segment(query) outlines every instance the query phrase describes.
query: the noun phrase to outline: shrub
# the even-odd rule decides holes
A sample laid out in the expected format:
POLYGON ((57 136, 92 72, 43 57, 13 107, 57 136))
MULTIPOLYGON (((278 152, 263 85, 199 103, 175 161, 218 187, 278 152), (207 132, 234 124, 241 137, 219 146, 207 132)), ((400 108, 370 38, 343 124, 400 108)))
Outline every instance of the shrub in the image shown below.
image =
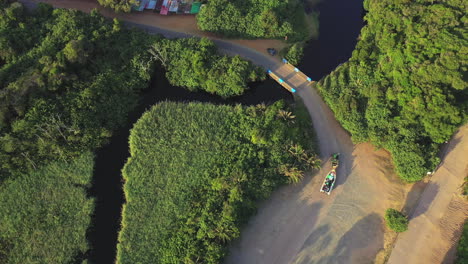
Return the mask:
POLYGON ((293 64, 294 65, 298 65, 300 62, 303 56, 303 43, 296 43, 289 47, 285 55, 285 59, 287 59, 289 63, 293 64))
POLYGON ((390 208, 386 211, 385 217, 386 223, 388 227, 396 232, 403 232, 407 230, 408 228, 408 221, 407 217, 400 212, 394 209, 390 208))
POLYGON ((463 228, 463 232, 458 244, 457 249, 457 258, 455 262, 457 264, 464 264, 468 263, 468 221, 466 221, 463 228))
POLYGON ((289 41, 302 41, 307 39, 309 35, 305 13, 301 1, 295 0, 238 0, 234 1, 220 0, 209 0, 197 16, 197 24, 199 28, 205 31, 209 31, 229 37, 258 38, 278 38, 283 39, 286 35, 289 41))

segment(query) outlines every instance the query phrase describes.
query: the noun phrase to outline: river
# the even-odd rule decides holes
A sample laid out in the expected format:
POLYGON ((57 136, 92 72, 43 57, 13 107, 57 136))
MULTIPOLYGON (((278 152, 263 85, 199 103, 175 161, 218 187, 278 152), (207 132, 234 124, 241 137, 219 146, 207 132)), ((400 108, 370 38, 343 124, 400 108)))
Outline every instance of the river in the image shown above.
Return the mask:
POLYGON ((157 70, 150 83, 149 88, 143 92, 140 103, 136 109, 129 114, 127 125, 119 129, 112 137, 109 144, 97 151, 93 179, 93 187, 90 194, 97 198, 95 213, 93 220, 93 226, 88 232, 88 237, 92 249, 88 256, 92 263, 113 263, 116 255, 116 248, 118 233, 120 229, 121 215, 121 209, 124 202, 124 197, 122 188, 123 182, 121 171, 129 156, 128 138, 133 125, 145 111, 158 102, 167 101, 189 102, 193 101, 206 102, 217 104, 232 104, 255 105, 261 103, 268 103, 283 99, 293 102, 291 94, 271 79, 250 85, 251 89, 243 95, 229 100, 224 100, 217 96, 201 92, 193 93, 182 88, 171 85, 165 77, 163 70, 157 70))
MULTIPOLYGON (((117 236, 120 229, 121 209, 124 199, 122 188, 123 183, 121 171, 129 156, 128 147, 128 138, 133 125, 145 111, 158 102, 169 100, 182 102, 193 101, 208 102, 218 104, 236 104, 253 105, 264 102, 268 103, 281 99, 292 100, 292 96, 286 90, 270 79, 260 83, 254 83, 245 95, 227 100, 204 93, 193 93, 179 87, 175 87, 169 84, 162 70, 157 70, 148 88, 143 92, 141 101, 136 109, 129 116, 127 125, 118 130, 111 139, 109 144, 97 151, 91 194, 97 198, 95 214, 93 218, 93 227, 88 231, 88 236, 92 249, 87 256, 92 263, 113 263, 116 255, 117 236)), ((349 58, 356 44, 359 32, 363 24, 362 17, 363 12, 362 1, 332 0, 325 0, 312 8, 320 13, 319 21, 320 25, 319 39, 309 41, 306 47, 303 62, 298 66, 302 71, 316 80, 320 79, 349 58)))

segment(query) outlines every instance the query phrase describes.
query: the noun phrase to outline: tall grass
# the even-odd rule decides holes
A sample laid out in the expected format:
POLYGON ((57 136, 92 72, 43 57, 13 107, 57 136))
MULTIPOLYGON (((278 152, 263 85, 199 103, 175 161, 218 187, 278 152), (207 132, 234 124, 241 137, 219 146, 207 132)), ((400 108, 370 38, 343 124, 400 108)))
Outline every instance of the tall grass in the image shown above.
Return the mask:
POLYGON ((300 179, 302 175, 294 174, 310 168, 302 159, 306 156, 315 157, 306 146, 300 146, 300 137, 302 141, 313 140, 302 134, 298 126, 303 122, 295 122, 294 113, 290 113, 281 102, 270 106, 261 105, 245 108, 241 106, 220 106, 198 103, 183 104, 168 102, 157 105, 143 115, 132 130, 129 142, 131 155, 123 170, 125 181, 124 191, 127 201, 123 209, 122 229, 119 235, 118 254, 117 259, 118 263, 219 263, 226 253, 227 243, 240 235, 240 228, 256 210, 256 202, 267 197, 277 186, 300 179), (300 157, 289 151, 292 146, 301 153, 300 157), (293 181, 285 175, 296 177, 293 181))
POLYGON ((86 230, 90 227, 92 213, 94 208, 94 199, 87 197, 87 189, 90 185, 93 169, 93 157, 92 153, 87 153, 69 163, 61 162, 55 162, 36 171, 6 180, 0 187, 0 263, 16 263, 20 264, 31 263, 70 263, 90 248, 86 239, 86 230))

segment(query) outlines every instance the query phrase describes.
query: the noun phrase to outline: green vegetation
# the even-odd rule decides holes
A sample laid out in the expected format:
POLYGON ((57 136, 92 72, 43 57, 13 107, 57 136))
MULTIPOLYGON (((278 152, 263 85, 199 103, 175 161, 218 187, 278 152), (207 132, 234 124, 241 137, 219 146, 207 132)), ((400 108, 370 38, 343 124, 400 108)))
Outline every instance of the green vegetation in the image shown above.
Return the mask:
POLYGON ((252 81, 260 80, 265 78, 264 70, 259 67, 254 66, 251 62, 243 60, 238 56, 231 57, 219 55, 216 46, 212 41, 205 38, 200 39, 195 38, 173 40, 163 39, 157 42, 151 47, 150 52, 156 60, 160 61, 167 71, 166 75, 171 84, 184 87, 191 91, 202 90, 210 93, 219 95, 225 98, 242 94, 248 89, 247 82, 252 81))
POLYGON ((250 63, 235 57, 219 56, 213 42, 203 39, 167 40, 135 30, 127 30, 116 20, 110 22, 94 11, 89 15, 77 11, 60 9, 54 10, 49 6, 41 4, 34 14, 27 14, 21 4, 15 2, 0 11, 0 174, 3 178, 15 171, 39 167, 41 163, 51 160, 75 157, 85 151, 94 149, 106 143, 114 130, 125 122, 128 113, 137 104, 139 91, 147 86, 152 66, 151 59, 155 57, 167 68, 167 75, 172 84, 184 86, 191 90, 202 89, 225 97, 242 94, 247 88, 246 81, 262 79, 265 75, 250 63))
POLYGON ((59 159, 63 160, 80 155, 85 151, 94 149, 105 143, 115 129, 125 122, 127 114, 137 103, 139 91, 147 86, 149 78, 149 69, 141 62, 151 60, 147 51, 150 39, 142 32, 126 30, 121 27, 118 21, 111 23, 95 12, 89 15, 74 10, 52 9, 51 6, 41 4, 34 14, 26 14, 20 3, 14 3, 0 12, 0 174, 4 177, 19 170, 24 171, 28 168, 37 169, 43 162, 59 159))
POLYGON ((147 86, 152 66, 151 61, 154 52, 164 50, 170 54, 162 63, 167 69, 170 80, 176 84, 188 87, 193 90, 197 87, 226 97, 240 94, 247 88, 245 81, 258 79, 258 69, 238 57, 230 58, 217 55, 213 43, 205 39, 163 40, 157 36, 150 36, 140 31, 123 29, 117 19, 110 23, 94 11, 89 15, 73 10, 53 10, 51 6, 40 4, 33 14, 27 14, 21 4, 2 1, 0 13, 0 160, 1 192, 0 261, 11 263, 66 263, 79 260, 88 249, 85 236, 93 207, 93 200, 85 196, 91 178, 93 161, 90 154, 82 156, 84 152, 92 151, 106 143, 114 131, 126 121, 127 114, 137 103, 139 91, 147 86))
POLYGON ((463 196, 468 199, 468 177, 465 177, 464 182, 462 186, 462 196, 463 196))
POLYGON ((365 0, 365 4, 367 25, 362 29, 360 39, 351 59, 319 82, 318 89, 341 123, 352 135, 355 142, 370 141, 379 147, 383 147, 391 152, 397 173, 406 181, 417 181, 435 168, 439 161, 436 155, 440 144, 446 141, 467 118, 468 98, 466 77, 468 56, 465 2, 460 0, 453 0, 448 3, 429 3, 425 1, 400 1, 396 4, 394 0, 365 0))
POLYGON ((139 1, 135 0, 98 0, 99 4, 105 7, 109 7, 113 9, 118 12, 129 12, 131 11, 131 7, 137 3, 139 1))
POLYGON ((464 264, 468 263, 468 221, 465 221, 464 227, 463 228, 463 232, 457 247, 457 258, 455 262, 457 264, 464 264))
POLYGON ((299 42, 287 47, 280 52, 283 57, 291 64, 294 65, 298 65, 300 62, 303 56, 304 43, 300 42, 299 42))
POLYGON ((278 38, 283 39, 287 36, 289 41, 302 41, 308 39, 310 35, 304 10, 301 2, 297 0, 237 0, 233 1, 225 0, 210 0, 197 16, 197 22, 200 29, 223 35, 227 37, 258 38, 278 38))
POLYGON ((196 103, 184 104, 168 102, 158 104, 144 114, 131 131, 130 142, 131 155, 122 172, 126 181, 124 187, 127 202, 124 206, 122 228, 119 237, 117 262, 122 263, 219 263, 226 253, 226 244, 239 236, 239 228, 255 211, 257 201, 266 198, 277 186, 290 182, 297 182, 310 167, 316 167, 321 163, 304 142, 311 142, 311 137, 300 128, 311 124, 306 121, 296 121, 295 116, 279 102, 271 106, 259 105, 253 107, 231 106, 196 103))
POLYGON ((86 230, 90 227, 91 217, 94 207, 94 199, 87 197, 87 191, 90 186, 93 170, 93 157, 92 153, 87 153, 70 162, 57 161, 34 172, 20 175, 14 179, 7 179, 0 187, 0 263, 20 264, 29 263, 71 263, 78 260, 89 248, 86 238, 86 230))
POLYGON ((386 211, 385 217, 386 223, 389 228, 396 232, 403 232, 407 230, 408 228, 408 221, 407 217, 400 212, 394 209, 390 208, 386 211))

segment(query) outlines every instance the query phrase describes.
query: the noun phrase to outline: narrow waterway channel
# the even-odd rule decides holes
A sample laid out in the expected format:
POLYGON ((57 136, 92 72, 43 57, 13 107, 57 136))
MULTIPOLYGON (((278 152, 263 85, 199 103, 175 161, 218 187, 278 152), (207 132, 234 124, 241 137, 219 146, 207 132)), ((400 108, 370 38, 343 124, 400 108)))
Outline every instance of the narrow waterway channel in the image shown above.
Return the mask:
MULTIPOLYGON (((219 97, 203 93, 192 93, 182 88, 170 85, 164 76, 164 72, 159 69, 154 76, 149 88, 144 91, 141 101, 138 106, 129 116, 127 125, 118 130, 111 139, 109 144, 99 150, 96 156, 92 194, 97 200, 96 208, 92 227, 88 234, 92 249, 89 256, 92 263, 113 263, 116 256, 116 247, 121 218, 121 209, 124 202, 121 171, 129 155, 128 148, 128 139, 132 126, 145 111, 158 102, 169 100, 183 102, 198 101, 219 104, 236 104, 253 105, 264 102, 268 103, 281 99, 292 100, 291 94, 270 79, 261 83, 252 84, 251 89, 243 96, 228 100, 224 100, 219 97)), ((362 0, 355 1, 339 0, 324 0, 312 9, 319 12, 320 34, 319 39, 309 41, 305 49, 304 58, 299 66, 303 72, 317 80, 329 73, 340 64, 348 60, 356 44, 359 32, 363 25, 362 15, 363 13, 362 0)))
POLYGON ((322 0, 320 3, 312 7, 312 10, 319 12, 319 39, 309 41, 304 51, 304 57, 299 67, 306 75, 310 76, 315 80, 319 80, 335 69, 340 64, 347 61, 351 56, 352 52, 355 48, 360 31, 363 26, 363 16, 364 12, 363 5, 363 0, 322 0))
POLYGON ((92 248, 89 257, 92 263, 106 264, 114 263, 118 234, 120 227, 122 206, 124 202, 123 183, 121 171, 129 156, 128 138, 133 125, 145 111, 158 102, 164 101, 193 102, 191 101, 207 102, 217 104, 232 104, 255 105, 261 103, 269 103, 282 99, 292 101, 292 95, 272 80, 251 84, 251 89, 245 95, 227 100, 205 93, 194 93, 181 88, 170 85, 164 75, 163 70, 157 70, 148 88, 143 92, 141 101, 136 109, 129 114, 127 125, 116 131, 109 144, 97 151, 93 179, 93 187, 90 194, 97 198, 95 213, 93 220, 93 226, 87 234, 92 248))

